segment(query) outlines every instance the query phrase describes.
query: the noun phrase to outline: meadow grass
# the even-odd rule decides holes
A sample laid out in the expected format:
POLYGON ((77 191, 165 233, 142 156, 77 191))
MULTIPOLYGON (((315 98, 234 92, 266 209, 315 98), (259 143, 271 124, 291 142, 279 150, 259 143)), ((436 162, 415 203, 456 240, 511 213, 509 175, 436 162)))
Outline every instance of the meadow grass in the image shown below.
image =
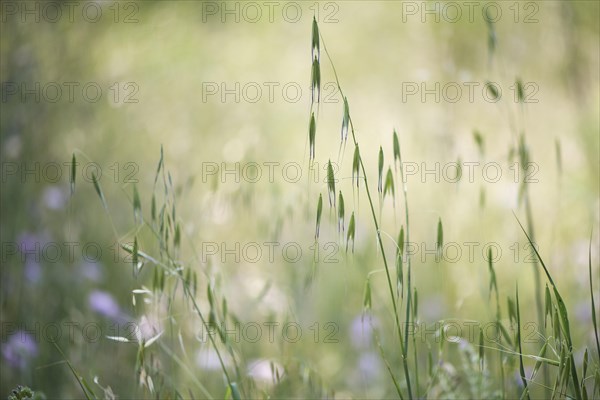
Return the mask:
MULTIPOLYGON (((419 321, 419 282, 415 281, 411 256, 407 251, 411 236, 408 189, 402 156, 401 136, 390 126, 390 147, 372 148, 357 135, 350 107, 352 103, 344 94, 334 63, 315 18, 312 23, 311 52, 311 103, 308 127, 309 165, 315 162, 318 149, 323 54, 329 63, 340 95, 343 100, 338 161, 343 160, 348 136, 353 154, 350 174, 353 203, 336 176, 331 158, 327 161, 326 200, 319 192, 314 215, 314 243, 322 240, 322 228, 332 220, 322 217, 327 204, 348 259, 362 257, 354 253, 361 193, 366 197, 371 227, 381 265, 366 272, 362 294, 362 317, 374 331, 373 342, 386 369, 390 391, 385 396, 403 399, 428 398, 566 398, 583 399, 600 398, 600 351, 590 238, 588 257, 590 310, 596 348, 586 348, 581 363, 575 357, 576 350, 584 346, 574 342, 566 301, 536 245, 531 197, 525 180, 518 193, 525 215, 525 227, 515 213, 514 220, 535 253, 533 268, 536 313, 541 337, 535 353, 527 353, 523 339, 522 286, 515 278, 514 295, 502 300, 490 249, 488 255, 488 300, 494 305, 492 318, 498 333, 496 341, 486 341, 480 327, 475 342, 462 342, 458 357, 453 357, 444 340, 419 343, 410 328, 419 321), (395 221, 397 210, 404 210, 403 221, 393 237, 382 229, 386 199, 392 203, 395 221), (377 150, 377 183, 372 183, 362 155, 377 150), (392 341, 373 320, 374 316, 390 323, 395 333, 392 341), (386 168, 385 152, 391 149, 392 157, 386 168), (377 284, 375 277, 384 274, 384 285, 377 284), (508 325, 516 327, 511 334, 508 325), (386 308, 376 305, 385 302, 386 308)), ((166 322, 161 329, 145 335, 137 331, 134 339, 122 336, 106 337, 117 345, 136 346, 134 385, 140 398, 225 398, 229 399, 294 397, 317 398, 336 397, 336 388, 323 381, 311 364, 289 357, 282 370, 273 362, 269 365, 274 384, 266 389, 248 375, 248 349, 233 340, 221 328, 221 322, 235 322, 241 319, 230 307, 218 275, 205 266, 199 268, 195 260, 183 260, 181 248, 188 245, 195 253, 194 242, 187 241, 182 225, 186 217, 179 214, 177 191, 161 150, 154 177, 149 211, 136 185, 128 187, 126 193, 133 214, 134 226, 125 235, 118 235, 112 222, 115 238, 130 257, 133 274, 139 281, 139 288, 132 291, 133 306, 141 296, 149 307, 166 306, 166 322), (206 331, 215 330, 217 335, 208 335, 208 345, 215 355, 222 381, 216 382, 198 373, 188 358, 181 321, 193 317, 206 331), (191 387, 182 387, 172 370, 185 377, 191 387), (181 309, 192 312, 181 319, 181 309)), ((81 373, 82 366, 75 366, 57 345, 57 349, 86 399, 110 398, 110 391, 94 379, 95 387, 81 373)), ((531 158, 525 137, 515 129, 514 152, 524 167, 531 158)), ((108 200, 97 177, 93 174, 92 185, 104 211, 110 217, 108 200)), ((315 293, 319 274, 317 262, 306 278, 306 296, 315 293)), ((434 230, 437 252, 441 251, 445 237, 443 220, 439 216, 434 230)), ((497 36, 490 21, 488 35, 489 59, 493 59, 497 36)), ((13 393, 16 399, 31 397, 28 389, 19 388, 13 393)), ((71 196, 75 196, 78 188, 73 169, 70 178, 71 196)), ((483 154, 483 138, 476 132, 473 139, 483 154)), ((519 100, 523 100, 522 84, 517 80, 519 100)), ((436 335, 443 338, 447 333, 442 327, 436 335)))

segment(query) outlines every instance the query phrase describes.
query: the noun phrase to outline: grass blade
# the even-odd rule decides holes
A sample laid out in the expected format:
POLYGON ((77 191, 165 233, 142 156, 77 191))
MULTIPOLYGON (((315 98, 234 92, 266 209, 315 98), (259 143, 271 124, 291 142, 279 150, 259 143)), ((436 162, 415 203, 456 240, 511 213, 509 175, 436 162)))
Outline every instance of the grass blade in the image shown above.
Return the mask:
POLYGON ((523 361, 523 355, 521 341, 520 313, 519 298, 518 289, 518 285, 517 283, 516 292, 516 311, 517 331, 516 335, 518 347, 519 355, 519 369, 522 382, 524 386, 524 393, 526 393, 526 398, 530 399, 529 398, 527 380, 525 376, 525 373, 523 361))
POLYGON ((412 298, 413 304, 413 321, 415 320, 417 315, 418 315, 418 294, 417 289, 415 286, 413 293, 413 300, 412 298))
POLYGON ((63 359, 67 364, 73 375, 76 379, 83 392, 86 399, 88 400, 97 399, 94 393, 81 375, 78 373, 57 344, 56 342, 52 342, 63 358, 63 359))
POLYGON ((589 250, 588 257, 588 263, 589 277, 590 291, 591 303, 592 319, 594 330, 596 344, 596 348, 598 356, 600 362, 600 343, 597 324, 597 319, 596 314, 597 316, 595 305, 593 289, 593 285, 591 257, 592 234, 590 236, 589 250))
POLYGON ((154 187, 156 187, 156 183, 157 183, 159 175, 164 163, 164 156, 163 147, 161 144, 160 156, 156 171, 154 183, 154 187))
POLYGON ((488 267, 490 275, 489 292, 489 297, 487 298, 491 298, 492 290, 496 290, 495 291, 497 295, 498 292, 496 277, 495 272, 493 267, 492 256, 492 251, 490 246, 488 249, 488 267))

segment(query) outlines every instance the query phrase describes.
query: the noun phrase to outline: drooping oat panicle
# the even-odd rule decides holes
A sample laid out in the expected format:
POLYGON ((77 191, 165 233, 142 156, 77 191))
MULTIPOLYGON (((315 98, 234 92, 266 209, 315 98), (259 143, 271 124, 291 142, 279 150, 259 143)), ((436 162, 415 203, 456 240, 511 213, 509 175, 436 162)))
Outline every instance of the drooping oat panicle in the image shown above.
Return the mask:
POLYGON ((558 342, 562 342, 562 335, 560 325, 560 320, 558 314, 558 310, 554 305, 553 309, 552 318, 552 324, 553 328, 554 336, 558 342))
POLYGON ((371 291, 370 278, 368 277, 365 282, 365 285, 363 297, 363 312, 365 312, 371 309, 372 301, 371 295, 371 291))
POLYGON ((399 140, 397 134, 396 130, 394 128, 393 135, 393 153, 395 170, 397 171, 397 163, 401 162, 401 157, 399 140))
POLYGON ((134 183, 133 188, 133 203, 134 219, 137 223, 137 221, 141 222, 142 220, 142 216, 141 203, 139 193, 137 189, 137 187, 134 183))
POLYGON ((311 91, 312 95, 311 99, 312 103, 320 103, 321 76, 320 69, 320 64, 319 60, 315 57, 313 61, 312 67, 311 78, 311 91), (315 99, 315 92, 317 93, 316 98, 316 102, 315 99))
POLYGON ((138 236, 134 237, 134 242, 132 252, 132 264, 134 268, 134 271, 136 271, 138 267, 138 244, 137 237, 138 236))
POLYGON ((332 205, 335 209, 336 203, 336 199, 335 192, 336 194, 335 185, 335 178, 333 168, 331 162, 331 160, 329 160, 327 168, 327 178, 328 192, 330 208, 332 205))
POLYGON ((338 206, 338 232, 344 232, 345 230, 345 210, 344 199, 341 190, 339 191, 338 206))
POLYGON ((440 256, 442 251, 443 245, 443 228, 441 218, 439 218, 437 226, 437 240, 436 244, 438 253, 440 256))
POLYGON ((209 304, 211 308, 214 308, 214 301, 213 292, 210 282, 207 286, 207 297, 209 304))
POLYGON ((309 125, 309 158, 310 160, 314 160, 315 156, 315 150, 316 128, 316 123, 314 113, 315 112, 311 113, 311 117, 309 125))
POLYGON ((177 223, 175 229, 174 239, 173 244, 174 242, 174 247, 177 251, 180 247, 181 236, 180 229, 180 225, 181 224, 177 223))
POLYGON ((397 243, 395 264, 396 268, 397 282, 397 295, 400 291, 400 298, 404 298, 403 293, 403 266, 404 244, 404 228, 405 227, 401 226, 398 237, 397 243))
POLYGON ((521 168, 526 170, 529 163, 529 147, 528 149, 527 144, 525 141, 525 135, 521 134, 519 138, 519 150, 518 148, 519 156, 519 161, 521 164, 521 168))
POLYGON ((320 43, 319 30, 315 15, 314 17, 313 15, 312 29, 311 48, 311 57, 314 61, 315 57, 315 53, 316 53, 316 57, 319 61, 320 59, 320 43))
POLYGON ((383 198, 385 199, 386 195, 390 192, 391 192, 393 199, 393 204, 395 208, 395 191, 393 175, 391 168, 392 167, 389 167, 386 175, 383 194, 383 198))
POLYGON ((106 202, 105 197, 102 190, 95 173, 92 173, 92 180, 95 190, 101 201, 104 209, 108 211, 107 203, 106 202))
POLYGON ((517 78, 515 83, 516 87, 517 102, 519 103, 523 103, 525 99, 524 90, 523 84, 520 78, 517 78))
POLYGON ((317 208, 316 224, 315 237, 315 241, 319 238, 321 219, 323 204, 322 197, 321 193, 319 196, 317 208))
POLYGON ((381 146, 380 146, 378 158, 378 191, 381 195, 383 188, 383 174, 384 156, 383 151, 381 146))
POLYGON ((482 155, 484 154, 484 139, 481 133, 477 130, 476 129, 473 133, 473 137, 478 149, 479 154, 482 155))
MULTIPOLYGON (((533 381, 537 373, 543 362, 549 362, 549 361, 545 356, 546 351, 548 344, 548 343, 547 339, 544 343, 538 356, 536 359, 536 363, 532 371, 531 376, 528 380, 533 381)), ((520 397, 522 398, 524 397, 525 391, 524 394, 520 397)))
POLYGON ((402 258, 404 253, 404 244, 405 246, 404 239, 405 234, 404 229, 404 228, 402 225, 401 227, 398 238, 398 246, 396 255, 398 258, 402 258))
POLYGON ((359 184, 360 172, 360 156, 358 144, 356 144, 353 158, 352 171, 352 177, 353 183, 355 179, 356 181, 356 185, 358 189, 359 184))
POLYGON ((343 117, 341 131, 341 141, 344 142, 347 140, 349 123, 349 107, 348 102, 346 97, 344 95, 344 104, 343 117))
POLYGON ((562 172, 562 156, 560 140, 557 138, 555 141, 555 148, 556 158, 558 173, 561 174, 562 172))
POLYGON ((494 83, 490 82, 491 81, 486 81, 486 86, 487 90, 491 93, 492 97, 492 101, 495 101, 500 98, 499 97, 500 95, 494 83))
POLYGON ((507 297, 507 304, 509 317, 509 321, 511 324, 516 323, 516 310, 514 302, 510 297, 507 297))
POLYGON ((156 222, 156 198, 154 193, 152 194, 151 205, 151 218, 153 222, 156 222))
POLYGON ((74 152, 72 155, 71 169, 70 174, 70 192, 71 196, 73 195, 75 190, 76 176, 76 158, 74 152))
POLYGON ((352 241, 352 252, 354 253, 355 232, 355 219, 354 212, 353 212, 350 219, 349 226, 347 234, 346 249, 346 253, 348 250, 348 245, 351 239, 352 241))
POLYGON ((187 287, 191 287, 191 282, 192 278, 191 271, 192 273, 191 268, 187 268, 184 280, 185 284, 187 287))

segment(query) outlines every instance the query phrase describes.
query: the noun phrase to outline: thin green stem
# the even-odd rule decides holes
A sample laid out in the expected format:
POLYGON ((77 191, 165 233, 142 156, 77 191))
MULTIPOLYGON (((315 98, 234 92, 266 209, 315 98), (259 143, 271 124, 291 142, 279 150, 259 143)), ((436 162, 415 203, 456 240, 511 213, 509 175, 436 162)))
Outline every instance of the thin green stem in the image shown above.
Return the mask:
MULTIPOLYGON (((403 365, 408 392, 409 399, 413 399, 410 377, 407 360, 407 350, 405 346, 402 330, 400 324, 396 298, 394 292, 384 247, 379 226, 368 183, 368 179, 362 158, 362 156, 359 156, 360 165, 364 178, 366 192, 369 204, 377 235, 377 240, 382 254, 390 296, 392 303, 395 319, 396 326, 401 348, 403 365)), ((321 41, 328 59, 332 67, 340 95, 344 98, 343 93, 334 64, 321 35, 321 41)), ((354 145, 358 146, 352 119, 349 115, 349 121, 354 145)))

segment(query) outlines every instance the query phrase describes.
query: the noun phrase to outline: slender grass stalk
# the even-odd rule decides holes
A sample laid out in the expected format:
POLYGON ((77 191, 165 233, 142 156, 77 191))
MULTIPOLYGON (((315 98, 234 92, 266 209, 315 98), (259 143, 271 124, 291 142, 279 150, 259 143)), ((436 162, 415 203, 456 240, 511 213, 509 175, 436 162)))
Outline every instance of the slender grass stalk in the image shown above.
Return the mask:
POLYGON ((203 384, 198 380, 196 376, 182 360, 168 347, 163 343, 159 342, 161 349, 172 359, 189 375, 191 380, 196 384, 202 393, 202 394, 206 399, 211 400, 213 399, 213 397, 203 384))
MULTIPOLYGON (((488 268, 490 273, 489 296, 491 298, 492 289, 495 293, 496 311, 496 323, 498 327, 502 326, 501 323, 501 310, 496 276, 493 265, 492 251, 489 247, 488 254, 488 268)), ((501 376, 501 382, 502 398, 506 398, 504 370, 503 358, 502 353, 499 353, 499 368, 501 376)), ((499 341, 498 345, 502 345, 502 336, 500 335, 498 339, 499 341)))
POLYGON ((75 369, 56 342, 52 342, 55 347, 61 355, 68 366, 71 372, 76 379, 79 385, 83 392, 86 399, 89 400, 95 399, 97 398, 94 393, 85 380, 75 369))
POLYGON ((375 338, 378 349, 386 367, 391 377, 393 383, 401 400, 405 399, 402 397, 402 393, 400 387, 388 361, 382 346, 376 334, 375 338))
MULTIPOLYGON (((374 205, 370 191, 365 167, 361 156, 359 156, 359 164, 364 177, 365 184, 365 188, 375 228, 377 236, 377 240, 382 256, 386 273, 387 282, 394 313, 396 326, 401 348, 403 365, 409 399, 413 399, 410 375, 408 365, 407 358, 406 339, 403 335, 399 319, 399 315, 397 303, 393 288, 386 255, 376 214, 374 205)), ((323 48, 332 67, 340 95, 344 98, 346 98, 343 93, 335 67, 322 36, 320 36, 323 48)), ((354 145, 358 148, 358 143, 356 138, 355 131, 351 115, 349 115, 348 119, 354 145)), ((409 283, 410 281, 410 264, 409 266, 409 283)), ((408 239, 408 223, 407 225, 407 241, 408 239)), ((406 323, 408 330, 408 319, 406 323)), ((409 299, 410 297, 410 286, 409 289, 409 299)), ((406 213, 408 216, 408 209, 406 213)), ((400 392, 397 393, 401 396, 400 392)))
POLYGON ((588 257, 589 282, 590 288, 591 307, 592 315, 592 319, 595 337, 597 354, 598 356, 598 360, 600 363, 600 343, 598 331, 596 312, 595 305, 593 289, 593 283, 592 285, 593 280, 592 273, 591 256, 592 234, 590 234, 590 239, 588 257))
MULTIPOLYGON (((416 335, 412 333, 412 340, 414 363, 415 388, 417 398, 420 398, 419 371, 418 352, 416 341, 416 335)), ((412 321, 416 321, 417 316, 418 304, 417 290, 415 287, 414 292, 414 304, 412 316, 412 321)))
MULTIPOLYGON (((401 150, 398 150, 399 164, 404 202, 406 233, 406 242, 410 244, 410 231, 409 214, 407 190, 406 180, 405 180, 401 154, 401 150)), ((405 340, 407 340, 410 317, 411 299, 412 276, 411 269, 411 257, 407 253, 407 296, 406 315, 405 340)), ((405 341, 403 359, 406 359, 407 355, 407 344, 405 341)))
POLYGON ((524 386, 524 390, 523 394, 525 394, 526 398, 529 399, 529 396, 527 380, 525 374, 523 360, 523 354, 521 340, 521 333, 520 310, 519 296, 518 287, 517 283, 516 290, 516 315, 517 327, 516 340, 518 345, 519 361, 519 369, 522 382, 524 386))

